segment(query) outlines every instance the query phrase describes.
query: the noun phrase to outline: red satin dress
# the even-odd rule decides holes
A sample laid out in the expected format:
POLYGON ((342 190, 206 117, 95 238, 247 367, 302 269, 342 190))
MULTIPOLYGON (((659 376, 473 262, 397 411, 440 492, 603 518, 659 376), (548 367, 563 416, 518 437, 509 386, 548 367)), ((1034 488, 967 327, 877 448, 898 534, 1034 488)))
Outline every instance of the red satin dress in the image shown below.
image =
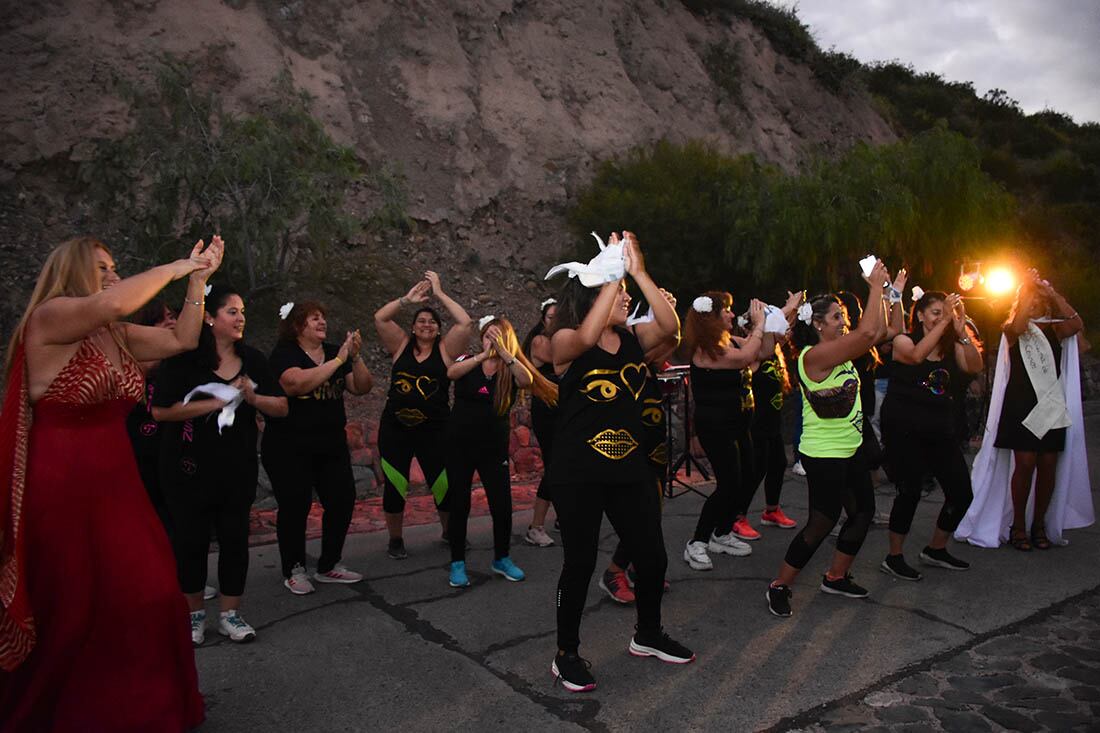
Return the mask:
POLYGON ((126 415, 143 395, 144 381, 137 364, 124 352, 121 371, 90 340, 86 340, 35 405, 27 444, 25 482, 22 498, 22 563, 35 637, 30 653, 11 673, 0 673, 0 731, 180 731, 195 727, 203 721, 203 701, 199 692, 186 603, 178 586, 171 546, 142 485, 125 428, 126 415))

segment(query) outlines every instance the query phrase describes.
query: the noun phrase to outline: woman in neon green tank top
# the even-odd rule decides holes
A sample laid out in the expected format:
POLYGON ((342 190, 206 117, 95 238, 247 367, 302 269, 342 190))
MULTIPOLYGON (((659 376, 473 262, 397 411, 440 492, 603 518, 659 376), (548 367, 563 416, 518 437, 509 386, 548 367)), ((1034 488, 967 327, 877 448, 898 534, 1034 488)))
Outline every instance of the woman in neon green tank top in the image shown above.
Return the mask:
POLYGON ((868 591, 853 582, 849 569, 865 538, 875 511, 874 493, 869 471, 861 452, 863 419, 859 376, 851 361, 868 352, 886 334, 887 320, 882 289, 891 279, 882 261, 877 261, 867 278, 869 289, 864 315, 855 331, 849 331, 848 316, 836 295, 817 296, 800 307, 791 337, 797 358, 795 372, 803 398, 803 431, 799 448, 809 490, 810 518, 791 543, 777 578, 770 584, 767 594, 769 609, 775 616, 790 616, 791 584, 838 521, 842 507, 848 516, 840 532, 833 560, 820 585, 822 592, 856 598, 867 597, 868 591))

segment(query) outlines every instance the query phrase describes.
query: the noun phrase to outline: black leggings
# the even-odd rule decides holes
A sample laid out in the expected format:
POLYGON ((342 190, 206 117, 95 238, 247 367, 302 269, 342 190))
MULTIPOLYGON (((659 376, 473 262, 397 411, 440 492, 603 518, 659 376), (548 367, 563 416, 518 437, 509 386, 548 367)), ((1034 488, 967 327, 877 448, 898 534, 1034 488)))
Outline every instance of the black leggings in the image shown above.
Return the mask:
POLYGON ((328 441, 314 445, 284 444, 280 441, 264 440, 262 448, 262 460, 269 477, 278 507, 276 526, 283 576, 289 578, 295 565, 306 565, 306 533, 308 516, 312 506, 314 489, 324 511, 322 519, 322 547, 316 570, 321 573, 328 572, 340 561, 343 547, 354 509, 355 485, 346 443, 342 433, 328 441))
POLYGON ((537 489, 536 498, 551 501, 549 482, 546 479, 547 470, 551 463, 553 448, 554 426, 555 411, 547 407, 537 397, 531 396, 531 425, 540 449, 544 469, 542 478, 537 489))
POLYGON ((175 471, 161 474, 161 486, 173 527, 171 538, 175 554, 179 582, 182 591, 188 594, 201 593, 207 583, 207 572, 212 526, 216 531, 219 549, 218 562, 218 582, 221 593, 226 596, 242 596, 244 591, 249 561, 248 541, 250 522, 250 509, 256 497, 258 467, 254 462, 244 466, 234 466, 222 461, 211 475, 184 476, 175 471))
POLYGON ((861 450, 849 458, 818 458, 802 455, 802 464, 807 474, 810 514, 807 524, 790 543, 785 558, 786 563, 801 571, 837 523, 842 509, 846 512, 847 518, 839 534, 836 545, 838 552, 853 556, 857 554, 865 539, 875 512, 875 498, 869 470, 861 450))
MULTIPOLYGON (((754 430, 752 434, 754 453, 754 477, 751 483, 752 491, 749 496, 750 502, 761 482, 764 482, 766 506, 778 506, 787 464, 787 458, 781 433, 770 435, 754 430)), ((748 513, 746 505, 742 513, 748 513)))
MULTIPOLYGON (((631 564, 632 559, 629 550, 624 542, 620 538, 612 555, 612 563, 620 568, 624 570, 631 564)), ((662 487, 663 473, 656 473, 656 480, 655 489, 658 495, 658 506, 663 509, 663 500, 662 487)))
POLYGON ((902 535, 908 534, 921 496, 925 476, 931 472, 943 489, 945 500, 935 525, 945 532, 954 533, 973 500, 970 472, 957 441, 950 435, 911 434, 901 431, 888 431, 888 458, 898 476, 898 493, 893 504, 889 525, 890 531, 902 535))
POLYGON ((448 476, 445 468, 446 456, 446 432, 444 424, 426 423, 411 428, 403 426, 392 419, 383 418, 380 426, 378 442, 380 461, 384 476, 383 501, 384 512, 392 514, 404 513, 409 481, 409 472, 412 460, 415 456, 438 507, 441 507, 448 494, 448 476))
POLYGON ((559 648, 566 652, 576 652, 579 646, 579 627, 590 581, 596 566, 600 530, 604 512, 627 549, 637 574, 635 588, 638 631, 658 631, 661 626, 661 599, 667 560, 661 526, 660 501, 649 477, 641 481, 625 484, 554 484, 554 503, 562 530, 563 565, 557 588, 557 638, 559 648))
POLYGON ((716 487, 704 502, 692 541, 708 542, 712 533, 718 535, 729 534, 735 517, 746 512, 755 488, 753 482, 753 449, 752 438, 746 429, 737 430, 720 424, 696 423, 696 430, 701 445, 715 473, 716 487))
POLYGON ((447 504, 450 514, 448 529, 452 561, 464 561, 468 518, 470 510, 473 474, 476 470, 482 482, 493 522, 494 558, 500 559, 509 555, 512 526, 512 504, 509 463, 509 433, 475 428, 450 431, 446 468, 449 484, 447 504))

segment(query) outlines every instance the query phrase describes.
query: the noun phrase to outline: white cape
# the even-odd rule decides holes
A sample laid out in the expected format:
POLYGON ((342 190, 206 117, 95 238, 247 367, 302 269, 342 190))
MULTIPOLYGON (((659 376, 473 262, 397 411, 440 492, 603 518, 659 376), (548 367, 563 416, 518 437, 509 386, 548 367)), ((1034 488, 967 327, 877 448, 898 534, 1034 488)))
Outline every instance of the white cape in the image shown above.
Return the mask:
MULTIPOLYGON (((1014 463, 1012 450, 994 448, 1010 366, 1007 340, 1002 334, 983 442, 972 466, 973 502, 955 533, 955 538, 980 547, 995 548, 1008 539, 1007 532, 1013 513, 1010 484, 1014 463)), ((1095 520, 1088 468, 1083 422, 1078 342, 1075 336, 1062 340, 1061 381, 1071 422, 1067 430, 1065 448, 1058 458, 1055 486, 1045 523, 1046 533, 1053 544, 1067 544, 1062 531, 1093 525, 1095 520)), ((1026 513, 1028 528, 1033 521, 1034 494, 1032 490, 1026 513)))

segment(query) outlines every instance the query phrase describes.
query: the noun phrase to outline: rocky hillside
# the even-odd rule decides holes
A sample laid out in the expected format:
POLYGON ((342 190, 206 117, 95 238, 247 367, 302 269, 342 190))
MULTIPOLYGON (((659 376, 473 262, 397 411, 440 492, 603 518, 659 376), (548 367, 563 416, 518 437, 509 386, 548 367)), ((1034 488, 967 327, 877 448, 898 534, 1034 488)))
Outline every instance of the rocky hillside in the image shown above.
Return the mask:
MULTIPOLYGON (((3 326, 30 291, 27 279, 48 247, 75 231, 101 231, 84 206, 74 164, 90 156, 94 139, 118 137, 130 123, 127 104, 117 92, 117 81, 148 82, 161 53, 200 61, 202 82, 219 91, 228 108, 245 111, 278 73, 288 69, 296 85, 312 94, 314 112, 335 139, 356 149, 370 171, 388 165, 406 176, 408 212, 421 226, 403 243, 362 242, 406 273, 431 265, 448 273, 455 292, 477 308, 501 304, 523 312, 544 292, 538 280, 567 236, 562 219, 572 191, 587 181, 596 161, 661 138, 710 140, 727 151, 752 153, 791 170, 811 151, 840 151, 858 140, 889 141, 894 135, 863 96, 838 96, 820 87, 809 70, 778 55, 751 23, 702 19, 672 0, 613 2, 490 0, 392 2, 337 0, 71 0, 5 5, 0 38, 0 270, 6 280, 3 326)), ((379 202, 369 176, 348 198, 352 213, 365 219, 379 202)), ((398 283, 374 283, 389 296, 398 283)))

